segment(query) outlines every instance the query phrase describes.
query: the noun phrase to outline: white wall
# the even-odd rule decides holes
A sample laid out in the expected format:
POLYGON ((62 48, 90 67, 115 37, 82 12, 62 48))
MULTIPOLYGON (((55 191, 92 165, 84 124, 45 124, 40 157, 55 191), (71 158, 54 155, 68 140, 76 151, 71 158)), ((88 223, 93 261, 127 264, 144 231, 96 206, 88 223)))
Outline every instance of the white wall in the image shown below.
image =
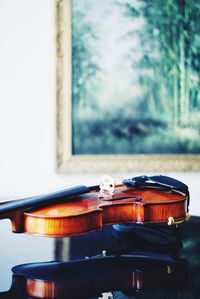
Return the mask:
MULTIPOLYGON (((46 192, 61 188, 67 185, 82 183, 89 184, 98 180, 99 175, 60 175, 55 173, 55 13, 54 0, 0 0, 0 134, 1 138, 0 149, 0 198, 3 200, 7 198, 28 196, 46 192)), ((200 214, 200 206, 199 189, 200 177, 199 173, 170 173, 169 175, 173 176, 189 185, 191 193, 191 214, 200 214)), ((129 177, 135 175, 134 170, 132 174, 123 174, 129 177)))

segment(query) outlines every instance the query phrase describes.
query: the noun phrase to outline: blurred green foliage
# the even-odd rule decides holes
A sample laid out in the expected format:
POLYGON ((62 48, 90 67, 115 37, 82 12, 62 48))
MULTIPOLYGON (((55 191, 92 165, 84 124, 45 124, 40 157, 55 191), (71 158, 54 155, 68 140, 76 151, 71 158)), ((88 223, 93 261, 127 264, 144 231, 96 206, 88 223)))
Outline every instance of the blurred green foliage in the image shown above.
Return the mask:
MULTIPOLYGON (((98 45, 98 29, 87 19, 86 12, 90 7, 85 7, 85 11, 78 6, 73 0, 73 14, 72 24, 73 58, 73 154, 129 154, 142 153, 179 154, 200 153, 200 37, 200 2, 196 0, 148 0, 132 1, 108 0, 112 5, 119 8, 122 16, 135 24, 139 19, 144 21, 139 28, 127 32, 121 38, 121 42, 128 39, 131 44, 133 40, 132 50, 128 49, 123 61, 128 60, 133 72, 137 74, 137 79, 133 79, 133 87, 136 83, 140 93, 134 97, 132 92, 127 91, 123 98, 112 98, 108 96, 109 108, 102 108, 99 102, 100 95, 103 88, 100 77, 104 71, 101 62, 98 45), (136 55, 137 48, 134 44, 135 37, 139 38, 140 56, 136 55), (120 106, 114 106, 114 102, 120 102, 120 106)), ((108 52, 108 56, 116 55, 108 52)), ((113 82, 107 81, 108 86, 113 82)), ((105 16, 104 23, 109 15, 105 16)), ((113 18, 111 13, 108 18, 113 18)), ((109 30, 117 30, 115 27, 109 30)), ((106 3, 102 1, 102 6, 106 3)))

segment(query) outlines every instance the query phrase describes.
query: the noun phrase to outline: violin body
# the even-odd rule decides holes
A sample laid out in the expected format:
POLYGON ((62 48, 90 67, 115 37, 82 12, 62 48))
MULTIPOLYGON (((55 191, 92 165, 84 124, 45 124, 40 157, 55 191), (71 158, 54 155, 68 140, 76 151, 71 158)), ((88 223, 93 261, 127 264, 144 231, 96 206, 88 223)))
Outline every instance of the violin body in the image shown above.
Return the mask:
POLYGON ((104 225, 108 224, 131 223, 143 224, 152 223, 162 223, 175 224, 183 221, 187 218, 188 204, 188 195, 182 192, 173 189, 167 190, 159 188, 153 188, 141 187, 137 188, 124 184, 114 187, 114 193, 107 190, 102 190, 97 187, 86 193, 70 197, 65 200, 59 201, 50 205, 38 208, 39 207, 22 210, 3 216, 11 219, 14 232, 22 232, 53 237, 68 237, 102 229, 104 225))
POLYGON ((100 229, 106 224, 131 223, 145 224, 146 223, 168 223, 170 216, 177 221, 185 220, 186 211, 186 196, 175 193, 171 193, 155 190, 131 190, 121 187, 116 191, 114 195, 103 194, 98 191, 78 196, 79 197, 69 201, 52 205, 41 209, 32 210, 24 212, 24 226, 23 231, 28 233, 56 237, 64 237, 81 234, 100 229))

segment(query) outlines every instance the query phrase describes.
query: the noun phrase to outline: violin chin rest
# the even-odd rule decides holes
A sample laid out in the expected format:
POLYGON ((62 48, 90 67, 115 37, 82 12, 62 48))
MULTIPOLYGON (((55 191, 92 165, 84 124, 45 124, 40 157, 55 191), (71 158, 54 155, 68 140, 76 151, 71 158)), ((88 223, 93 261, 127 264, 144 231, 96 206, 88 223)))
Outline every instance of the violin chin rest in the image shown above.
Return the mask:
POLYGON ((167 245, 179 242, 181 243, 181 236, 179 230, 175 227, 171 227, 164 225, 160 225, 150 224, 142 225, 127 223, 129 224, 119 224, 113 225, 113 229, 122 237, 120 238, 126 238, 126 237, 130 239, 135 237, 139 239, 150 243, 153 244, 167 245))

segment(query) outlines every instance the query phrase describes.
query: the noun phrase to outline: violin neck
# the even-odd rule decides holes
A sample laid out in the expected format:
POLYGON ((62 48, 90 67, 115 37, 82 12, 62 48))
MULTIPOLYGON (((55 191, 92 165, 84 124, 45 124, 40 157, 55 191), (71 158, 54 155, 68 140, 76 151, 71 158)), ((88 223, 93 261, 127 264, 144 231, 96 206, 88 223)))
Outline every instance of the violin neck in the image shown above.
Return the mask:
POLYGON ((97 187, 98 186, 93 186, 89 187, 81 185, 79 186, 71 187, 63 190, 48 194, 35 197, 27 198, 0 203, 0 219, 6 218, 10 218, 9 215, 21 210, 24 210, 30 208, 34 208, 41 207, 46 205, 55 203, 60 200, 65 200, 68 198, 90 192, 93 189, 97 187))

